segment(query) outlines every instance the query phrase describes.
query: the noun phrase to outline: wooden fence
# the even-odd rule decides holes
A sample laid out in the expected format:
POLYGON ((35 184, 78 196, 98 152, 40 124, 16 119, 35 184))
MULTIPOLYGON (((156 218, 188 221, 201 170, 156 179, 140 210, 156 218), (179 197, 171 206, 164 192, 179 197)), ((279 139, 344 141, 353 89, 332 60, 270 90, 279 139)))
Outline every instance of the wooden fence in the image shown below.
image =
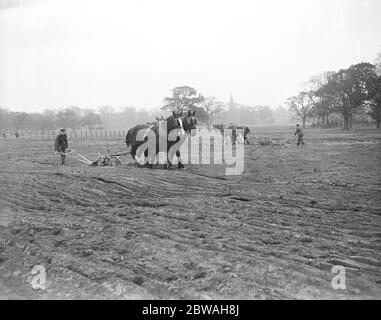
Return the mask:
MULTIPOLYGON (((92 131, 72 130, 67 130, 66 132, 68 139, 73 140, 114 140, 125 139, 128 130, 96 130, 92 131)), ((8 132, 0 134, 0 140, 22 140, 43 141, 54 140, 57 135, 60 131, 22 131, 15 133, 8 132)))
MULTIPOLYGON (((91 131, 75 130, 67 130, 66 132, 69 140, 124 140, 128 131, 127 129, 122 129, 120 130, 95 130, 91 131)), ((5 140, 19 140, 42 141, 50 141, 54 140, 56 136, 59 132, 58 130, 51 130, 49 131, 31 131, 9 132, 0 133, 0 141, 5 140)), ((287 130, 294 130, 294 125, 263 126, 257 125, 255 126, 249 126, 251 132, 269 132, 287 130)))

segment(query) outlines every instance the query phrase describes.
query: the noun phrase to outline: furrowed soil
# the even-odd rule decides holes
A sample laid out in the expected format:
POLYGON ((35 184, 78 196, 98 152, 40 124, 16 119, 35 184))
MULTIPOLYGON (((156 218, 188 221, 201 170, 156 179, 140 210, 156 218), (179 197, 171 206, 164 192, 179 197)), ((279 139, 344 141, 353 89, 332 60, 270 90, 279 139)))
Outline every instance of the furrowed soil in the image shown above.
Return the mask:
MULTIPOLYGON (((223 165, 202 165, 188 164, 182 171, 176 167, 166 170, 157 165, 154 169, 136 166, 129 155, 123 156, 121 167, 90 167, 68 157, 66 166, 61 166, 59 157, 53 154, 53 141, 0 141, 0 299, 262 299, 370 299, 381 298, 381 130, 305 130, 305 146, 296 148, 293 132, 251 132, 249 145, 245 146, 244 171, 241 175, 227 176, 223 165), (32 268, 39 265, 47 271, 45 289, 32 290, 32 268), (346 290, 334 290, 331 284, 333 277, 332 268, 337 265, 345 267, 346 290), (267 136, 281 144, 265 146, 258 145, 258 136, 267 136)), ((97 153, 118 150, 126 145, 121 141, 69 141, 70 147, 93 160, 97 153)))

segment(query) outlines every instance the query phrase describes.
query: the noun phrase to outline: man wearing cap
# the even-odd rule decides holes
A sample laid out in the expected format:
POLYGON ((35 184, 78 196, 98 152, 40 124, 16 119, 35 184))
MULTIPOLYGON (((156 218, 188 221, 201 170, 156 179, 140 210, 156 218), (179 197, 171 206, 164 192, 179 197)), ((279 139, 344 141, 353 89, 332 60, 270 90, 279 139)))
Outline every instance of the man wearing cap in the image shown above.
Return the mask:
POLYGON ((299 124, 297 124, 296 127, 296 131, 294 135, 297 135, 298 137, 297 146, 301 145, 300 144, 304 145, 303 136, 304 135, 302 129, 301 129, 299 124))
POLYGON ((65 159, 65 152, 68 147, 68 142, 66 133, 64 128, 61 128, 60 131, 55 140, 55 150, 56 154, 58 151, 61 155, 61 165, 64 165, 65 159))

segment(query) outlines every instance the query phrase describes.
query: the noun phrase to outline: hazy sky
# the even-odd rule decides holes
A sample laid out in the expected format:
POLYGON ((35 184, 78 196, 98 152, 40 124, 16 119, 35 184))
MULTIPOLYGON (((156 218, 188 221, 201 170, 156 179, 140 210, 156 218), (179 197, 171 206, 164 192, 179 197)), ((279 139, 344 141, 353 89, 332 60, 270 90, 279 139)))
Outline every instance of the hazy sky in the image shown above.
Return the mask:
POLYGON ((265 0, 261 1, 221 0, 147 0, 107 1, 81 0, 43 1, 23 0, 21 7, 6 8, 2 0, 0 14, 0 105, 14 110, 39 111, 49 107, 57 107, 74 105, 90 108, 106 105, 151 108, 161 106, 164 97, 170 95, 170 88, 181 85, 190 85, 206 96, 216 96, 218 100, 228 101, 231 93, 237 102, 250 105, 267 105, 276 106, 283 103, 286 98, 297 93, 301 84, 313 74, 329 70, 337 70, 362 61, 372 62, 381 48, 381 0, 265 0))

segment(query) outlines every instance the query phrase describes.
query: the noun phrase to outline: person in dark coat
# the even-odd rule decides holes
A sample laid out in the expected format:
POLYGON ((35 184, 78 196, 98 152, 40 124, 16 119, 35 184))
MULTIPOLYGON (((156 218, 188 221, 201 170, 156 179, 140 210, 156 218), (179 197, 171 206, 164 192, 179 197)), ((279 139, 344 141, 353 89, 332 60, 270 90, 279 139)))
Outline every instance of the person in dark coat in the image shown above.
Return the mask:
POLYGON ((297 135, 298 137, 297 146, 301 145, 300 144, 304 145, 303 134, 304 136, 302 129, 301 129, 299 124, 297 124, 296 127, 296 131, 294 135, 297 135))
POLYGON ((66 133, 64 128, 62 128, 61 130, 60 128, 60 133, 56 136, 55 143, 55 152, 57 153, 59 152, 61 156, 61 164, 64 165, 65 161, 65 154, 66 150, 68 147, 68 142, 66 133))

